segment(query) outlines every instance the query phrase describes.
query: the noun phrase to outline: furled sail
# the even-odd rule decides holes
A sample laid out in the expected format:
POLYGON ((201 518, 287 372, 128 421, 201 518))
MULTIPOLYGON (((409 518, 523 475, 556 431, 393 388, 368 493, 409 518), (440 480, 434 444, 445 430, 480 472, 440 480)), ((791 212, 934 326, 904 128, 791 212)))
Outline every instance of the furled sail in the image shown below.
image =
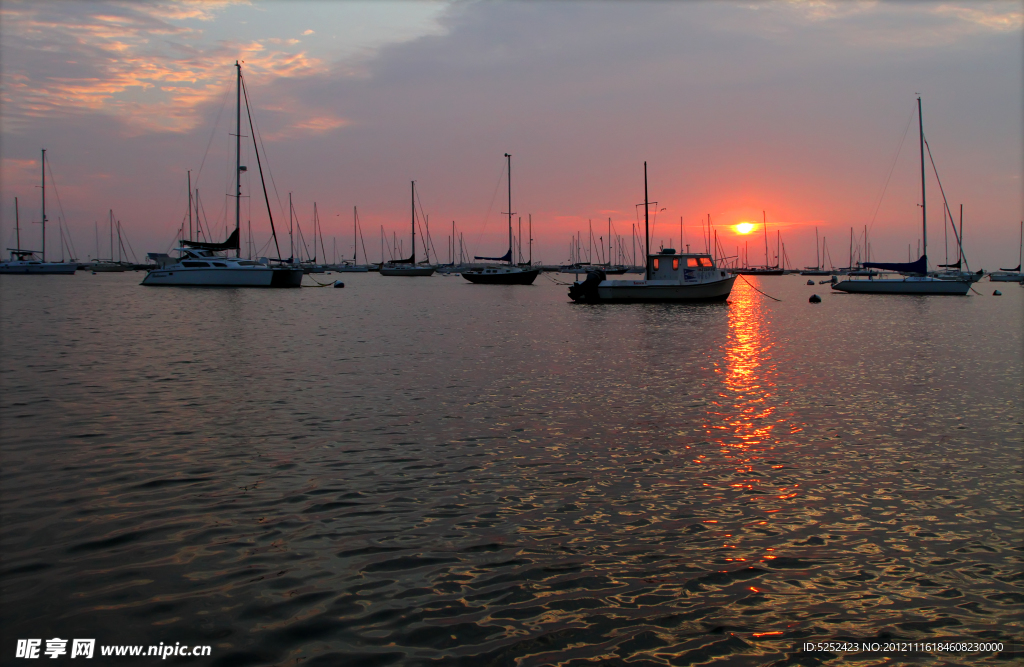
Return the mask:
POLYGON ((958 259, 957 263, 951 264, 939 264, 938 266, 942 268, 947 268, 960 269, 962 264, 962 260, 958 259))
POLYGON ((481 260, 496 261, 507 262, 511 262, 512 254, 511 247, 504 256, 496 258, 494 257, 487 257, 475 256, 474 259, 481 260))
POLYGON ((225 242, 221 243, 205 242, 186 240, 181 241, 183 246, 199 249, 218 251, 221 250, 236 250, 240 249, 239 236, 239 230, 236 228, 231 234, 225 242))
POLYGON ((918 274, 923 275, 927 273, 927 259, 926 255, 922 255, 918 260, 908 263, 889 263, 865 262, 861 265, 865 268, 873 268, 907 274, 918 274))
POLYGON ((1011 269, 1006 269, 1000 268, 1001 272, 1002 271, 1021 272, 1021 264, 1017 264, 1019 266, 1011 269))

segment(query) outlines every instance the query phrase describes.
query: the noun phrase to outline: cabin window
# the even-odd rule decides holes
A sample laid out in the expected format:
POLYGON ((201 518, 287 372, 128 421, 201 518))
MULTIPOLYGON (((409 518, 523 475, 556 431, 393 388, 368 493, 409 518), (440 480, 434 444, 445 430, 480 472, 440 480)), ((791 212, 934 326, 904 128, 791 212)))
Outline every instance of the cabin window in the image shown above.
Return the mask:
POLYGON ((220 262, 213 262, 213 266, 217 267, 221 267, 225 268, 228 266, 224 263, 220 262))
POLYGON ((658 258, 654 258, 652 261, 653 270, 655 270, 655 271, 659 270, 660 263, 658 258))
POLYGON ((697 258, 689 257, 691 258, 687 258, 687 266, 693 268, 691 267, 696 267, 698 266, 698 262, 697 258))
POLYGON ((672 261, 672 266, 673 270, 678 270, 679 266, 679 259, 675 257, 672 261))
POLYGON ((700 260, 701 266, 708 267, 712 267, 713 265, 711 258, 707 257, 701 257, 700 260))
POLYGON ((253 266, 257 265, 257 262, 249 261, 240 261, 236 263, 240 266, 253 266))
POLYGON ((183 261, 182 264, 184 267, 197 268, 206 268, 210 266, 207 262, 193 261, 183 261))

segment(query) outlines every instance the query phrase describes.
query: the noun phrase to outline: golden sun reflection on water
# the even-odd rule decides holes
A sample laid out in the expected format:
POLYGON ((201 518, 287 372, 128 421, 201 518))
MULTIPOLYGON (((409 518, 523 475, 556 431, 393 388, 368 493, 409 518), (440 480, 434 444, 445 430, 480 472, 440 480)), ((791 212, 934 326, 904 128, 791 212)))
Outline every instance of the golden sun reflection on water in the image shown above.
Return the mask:
POLYGON ((772 343, 767 321, 768 315, 763 299, 759 299, 748 287, 744 286, 734 291, 729 307, 727 337, 722 356, 723 362, 718 371, 723 375, 723 389, 716 398, 715 409, 709 415, 715 422, 708 425, 709 433, 717 434, 724 446, 741 447, 761 444, 768 441, 776 424, 772 420, 775 410, 770 401, 776 390, 775 369, 771 357, 772 343))

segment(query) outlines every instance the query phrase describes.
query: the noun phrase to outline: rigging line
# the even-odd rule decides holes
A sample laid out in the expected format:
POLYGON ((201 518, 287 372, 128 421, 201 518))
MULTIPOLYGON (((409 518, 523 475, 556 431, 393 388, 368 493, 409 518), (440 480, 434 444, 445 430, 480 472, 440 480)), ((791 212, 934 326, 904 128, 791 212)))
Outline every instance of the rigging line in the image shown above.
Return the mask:
MULTIPOLYGON (((272 188, 275 192, 275 196, 277 200, 279 212, 284 211, 283 203, 276 187, 276 183, 269 165, 269 159, 267 172, 272 184, 272 188)), ((259 140, 259 145, 265 157, 267 154, 261 133, 255 123, 250 114, 250 121, 252 130, 255 136, 258 136, 259 140)), ((247 113, 249 113, 247 95, 247 89, 243 78, 243 93, 246 93, 247 113)))
POLYGON ((139 263, 125 231, 119 225, 119 233, 123 234, 124 238, 124 241, 128 243, 128 247, 132 255, 134 262, 139 263))
POLYGON ((370 263, 366 250, 365 243, 365 239, 361 227, 361 223, 358 218, 357 212, 355 213, 356 225, 358 233, 364 253, 364 261, 368 266, 370 263))
POLYGON ((217 130, 222 113, 230 96, 231 88, 229 86, 225 88, 225 93, 215 119, 207 145, 199 170, 196 175, 196 183, 198 186, 198 180, 201 173, 217 130))
POLYGON ((314 208, 315 220, 314 225, 315 223, 314 232, 319 227, 320 237, 320 244, 323 255, 322 263, 326 263, 327 259, 326 260, 327 256, 323 241, 324 237, 322 227, 320 223, 317 211, 316 205, 314 202, 314 208))
POLYGON ((270 223, 272 231, 272 237, 277 251, 278 259, 281 259, 280 249, 273 220, 266 188, 258 149, 255 142, 257 133, 253 124, 247 96, 247 90, 244 79, 242 78, 242 89, 245 97, 247 116, 250 123, 250 127, 254 144, 254 150, 256 157, 261 179, 261 183, 265 198, 270 223))
POLYGON ((900 140, 887 176, 870 222, 868 228, 872 229, 889 183, 897 162, 907 135, 911 123, 916 112, 916 107, 912 109, 908 119, 907 124, 900 140))
MULTIPOLYGON (((46 167, 50 174, 51 182, 51 187, 53 188, 61 214, 64 220, 64 227, 68 226, 66 222, 67 218, 66 214, 64 213, 58 189, 56 185, 56 181, 53 175, 51 162, 47 160, 46 167)), ((73 258, 77 258, 77 253, 74 249, 73 242, 70 235, 70 231, 68 228, 67 235, 71 251, 73 254, 73 258)))
POLYGON ((737 274, 737 276, 741 278, 745 283, 757 292, 768 298, 772 299, 776 301, 781 302, 782 300, 771 296, 763 292, 753 285, 748 281, 746 279, 743 274, 737 274))
POLYGON ((428 265, 430 260, 429 257, 431 252, 434 252, 435 256, 435 262, 437 259, 436 250, 433 246, 432 240, 429 233, 429 229, 426 223, 426 219, 421 206, 420 209, 420 215, 417 221, 418 228, 420 229, 422 239, 421 244, 423 247, 428 265))
MULTIPOLYGON (((423 228, 425 231, 423 235, 429 245, 435 256, 436 261, 438 257, 436 252, 436 248, 433 243, 431 235, 429 233, 429 228, 427 225, 427 217, 418 191, 415 192, 416 199, 420 212, 420 216, 423 222, 423 228)), ((427 257, 429 263, 429 256, 428 258, 427 257)))
POLYGON ((946 210, 949 214, 950 221, 958 246, 960 250, 960 254, 964 262, 969 268, 969 264, 966 257, 963 252, 962 244, 953 219, 952 213, 949 208, 945 193, 939 176, 937 170, 927 139, 925 139, 924 143, 928 153, 930 162, 937 180, 946 210))
POLYGON ((501 181, 505 174, 505 169, 506 165, 503 159, 501 169, 489 204, 484 217, 483 223, 479 232, 478 233, 474 242, 481 242, 483 234, 485 233, 491 211, 492 211, 498 190, 501 184, 501 181))

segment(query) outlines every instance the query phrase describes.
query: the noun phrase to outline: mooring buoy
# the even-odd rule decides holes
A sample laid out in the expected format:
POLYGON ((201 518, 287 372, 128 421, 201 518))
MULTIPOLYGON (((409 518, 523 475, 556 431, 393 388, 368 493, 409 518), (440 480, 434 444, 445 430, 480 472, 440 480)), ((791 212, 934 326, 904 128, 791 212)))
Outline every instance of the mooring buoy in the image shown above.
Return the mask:
POLYGON ((809 279, 810 280, 807 280, 806 284, 809 285, 813 286, 815 284, 813 280, 809 279))
POLYGON ((1002 294, 1002 292, 1000 290, 996 289, 993 293, 994 296, 1001 296, 1002 294))
POLYGON ((334 282, 334 287, 337 288, 344 288, 345 286, 344 282, 340 280, 338 280, 334 282))
POLYGON ((822 299, 821 298, 820 296, 816 294, 812 294, 809 299, 810 304, 811 303, 820 303, 822 299))

